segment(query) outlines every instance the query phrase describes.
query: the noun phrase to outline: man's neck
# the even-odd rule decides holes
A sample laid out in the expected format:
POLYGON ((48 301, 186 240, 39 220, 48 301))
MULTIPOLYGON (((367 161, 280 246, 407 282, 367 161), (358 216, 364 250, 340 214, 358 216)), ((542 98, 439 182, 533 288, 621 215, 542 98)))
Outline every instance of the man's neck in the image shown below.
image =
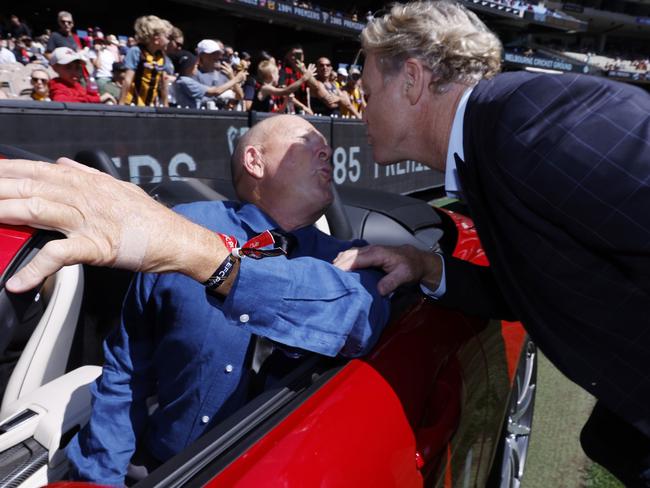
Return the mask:
POLYGON ((414 139, 415 147, 413 147, 414 159, 422 162, 433 168, 441 171, 445 171, 447 153, 453 121, 462 95, 468 87, 458 83, 452 83, 445 92, 432 94, 426 109, 422 111, 422 118, 416 125, 419 132, 414 139))

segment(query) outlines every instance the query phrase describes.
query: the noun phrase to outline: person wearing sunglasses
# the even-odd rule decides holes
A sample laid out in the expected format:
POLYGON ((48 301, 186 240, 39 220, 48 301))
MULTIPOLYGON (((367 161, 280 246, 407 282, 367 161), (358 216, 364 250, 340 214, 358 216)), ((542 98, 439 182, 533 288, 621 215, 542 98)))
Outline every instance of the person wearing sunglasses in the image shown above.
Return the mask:
POLYGON ((32 88, 32 91, 28 98, 37 101, 50 101, 49 92, 49 86, 48 86, 50 79, 48 72, 44 69, 38 68, 32 71, 30 80, 32 88))
POLYGON ((341 107, 343 107, 355 117, 360 118, 360 116, 354 107, 351 105, 349 96, 344 92, 339 89, 335 81, 332 81, 333 70, 331 61, 325 57, 320 57, 316 63, 316 77, 308 81, 313 90, 313 95, 311 99, 311 109, 315 114, 337 116, 341 114, 341 107))
POLYGON ((66 11, 60 11, 57 16, 59 28, 57 31, 52 32, 47 45, 45 55, 49 60, 54 50, 60 47, 66 47, 76 52, 81 51, 81 42, 76 34, 73 33, 74 21, 71 13, 66 11))

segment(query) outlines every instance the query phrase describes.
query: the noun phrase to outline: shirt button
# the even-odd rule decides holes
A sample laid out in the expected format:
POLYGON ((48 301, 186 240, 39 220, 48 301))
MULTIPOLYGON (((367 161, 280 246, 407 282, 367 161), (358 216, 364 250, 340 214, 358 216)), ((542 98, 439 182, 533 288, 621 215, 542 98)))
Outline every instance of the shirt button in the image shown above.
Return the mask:
POLYGON ((244 314, 240 315, 239 319, 241 323, 247 323, 250 319, 249 315, 247 314, 244 314))
POLYGON ((233 370, 233 366, 231 364, 227 364, 229 365, 226 365, 225 370, 226 373, 231 373, 233 370))
POLYGON ((201 418, 201 423, 206 424, 208 423, 210 419, 209 416, 206 415, 201 418))

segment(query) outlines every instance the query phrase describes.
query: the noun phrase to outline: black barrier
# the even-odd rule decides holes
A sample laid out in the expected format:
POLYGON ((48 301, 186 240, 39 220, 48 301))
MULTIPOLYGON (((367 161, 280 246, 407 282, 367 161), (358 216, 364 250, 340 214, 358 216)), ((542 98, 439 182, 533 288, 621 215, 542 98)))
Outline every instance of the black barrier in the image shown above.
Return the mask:
MULTIPOLYGON (((198 178, 218 190, 230 179, 230 157, 238 139, 250 126, 270 115, 261 113, 143 108, 89 104, 70 104, 22 101, 1 101, 0 106, 0 143, 11 145, 51 158, 62 156, 73 157, 82 151, 101 149, 109 156, 121 178, 140 184, 182 179, 186 177, 198 178)), ((365 126, 359 121, 314 116, 305 118, 324 134, 333 149, 334 183, 405 194, 441 186, 443 182, 443 175, 415 162, 409 161, 387 166, 375 165, 366 138, 365 126)))
POLYGON ((406 194, 444 185, 444 176, 439 172, 433 171, 428 167, 414 161, 406 161, 385 166, 379 165, 374 162, 371 149, 367 142, 367 135, 365 125, 356 120, 344 119, 333 119, 332 130, 332 150, 333 178, 335 183, 339 185, 354 186, 365 188, 380 189, 396 193, 406 194))

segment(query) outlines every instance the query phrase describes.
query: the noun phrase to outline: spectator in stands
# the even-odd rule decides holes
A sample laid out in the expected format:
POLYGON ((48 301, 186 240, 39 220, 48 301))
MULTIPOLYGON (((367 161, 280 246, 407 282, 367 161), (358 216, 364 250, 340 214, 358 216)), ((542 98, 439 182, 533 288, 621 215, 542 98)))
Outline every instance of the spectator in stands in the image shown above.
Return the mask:
POLYGON ((72 31, 74 24, 72 16, 68 11, 60 11, 57 16, 58 20, 59 30, 52 33, 49 39, 46 50, 45 55, 49 59, 52 53, 56 48, 63 47, 67 47, 75 51, 80 51, 82 47, 79 38, 72 31))
POLYGON ((119 42, 117 38, 114 34, 110 34, 105 38, 106 42, 106 49, 112 53, 117 62, 121 62, 123 58, 121 57, 119 46, 120 46, 119 42))
MULTIPOLYGON (((308 67, 301 73, 301 77, 297 79, 290 85, 286 87, 278 87, 279 74, 279 70, 275 62, 269 60, 265 60, 259 63, 257 70, 258 82, 252 105, 252 110, 262 112, 285 112, 287 109, 287 96, 297 91, 302 85, 306 83, 315 76, 315 68, 313 64, 308 67), (285 97, 281 104, 277 105, 274 97, 285 97)), ((294 98, 290 101, 307 113, 311 113, 310 109, 294 98)))
POLYGON ((178 64, 179 58, 183 52, 184 36, 183 32, 177 27, 173 26, 172 29, 169 40, 166 50, 166 54, 172 63, 174 68, 174 74, 179 72, 178 64))
POLYGON ((229 63, 223 61, 224 48, 222 43, 218 40, 204 39, 197 46, 197 53, 199 57, 198 66, 198 70, 194 78, 200 83, 207 86, 217 87, 219 92, 217 98, 209 97, 204 98, 203 102, 209 105, 214 101, 216 104, 216 108, 226 108, 229 99, 243 100, 243 91, 240 84, 245 81, 247 74, 245 71, 235 74, 229 63), (234 79, 236 79, 236 83, 229 83, 234 79))
POLYGON ((32 34, 30 28, 24 23, 15 15, 11 15, 10 20, 10 25, 8 30, 10 35, 16 39, 26 36, 31 38, 32 34))
POLYGON ((0 64, 16 63, 17 61, 13 52, 7 48, 7 40, 0 40, 0 64))
MULTIPOLYGON (((304 68, 304 50, 300 44, 294 44, 286 51, 280 71, 278 86, 283 87, 290 86, 303 75, 300 67, 304 68)), ((295 93, 295 98, 303 105, 310 107, 310 91, 308 85, 302 85, 297 93, 295 93)))
POLYGON ((170 23, 153 15, 137 18, 134 27, 138 45, 132 47, 128 50, 124 63, 127 69, 119 104, 133 104, 139 106, 154 106, 159 105, 168 106, 167 87, 165 80, 165 67, 169 62, 164 52, 168 43, 171 27, 170 23))
POLYGON ((106 83, 101 86, 99 86, 100 94, 108 93, 113 96, 117 100, 119 100, 124 82, 125 75, 127 70, 125 65, 119 62, 115 62, 112 66, 112 76, 110 81, 106 83))
POLYGON ((340 89, 347 84, 349 75, 347 69, 344 67, 339 67, 336 73, 336 80, 335 82, 338 88, 340 89))
POLYGON ((52 67, 59 77, 49 80, 49 90, 52 101, 67 102, 94 103, 116 103, 116 101, 111 95, 106 93, 101 96, 91 91, 79 83, 82 73, 82 65, 83 61, 81 55, 68 47, 58 47, 51 53, 50 62, 52 67))
POLYGON ((32 88, 31 93, 20 97, 19 98, 35 100, 36 101, 50 101, 49 90, 49 85, 50 77, 48 71, 43 68, 37 68, 32 71, 30 80, 32 88))
POLYGON ((26 39, 30 39, 29 40, 31 44, 31 38, 27 37, 22 37, 24 38, 14 39, 14 47, 12 51, 16 59, 16 61, 24 65, 31 63, 31 53, 27 50, 26 45, 26 39))
POLYGON ((311 100, 311 108, 315 114, 328 115, 340 115, 340 110, 339 106, 343 104, 350 110, 350 104, 349 99, 345 93, 340 90, 332 79, 333 70, 331 61, 327 57, 322 57, 317 60, 316 66, 317 70, 315 79, 309 81, 310 84, 314 89, 311 100))
POLYGON ((233 61, 234 54, 234 50, 232 46, 228 46, 224 45, 224 48, 223 61, 231 65, 232 66, 233 65, 232 61, 233 61))
POLYGON ((240 82, 241 76, 234 77, 221 86, 211 86, 200 83, 196 78, 198 58, 188 51, 182 51, 178 61, 179 71, 179 78, 174 82, 174 87, 176 102, 179 107, 190 108, 200 108, 203 101, 207 98, 217 96, 223 92, 224 88, 228 89, 235 84, 240 82))
MULTIPOLYGON (((250 74, 246 78, 242 87, 243 93, 242 108, 241 106, 242 111, 251 111, 256 89, 256 78, 250 74)), ((241 71, 246 71, 250 73, 250 69, 252 57, 247 51, 242 51, 238 68, 234 71, 238 72, 241 71)))
POLYGON ((119 62, 119 57, 116 57, 113 51, 108 48, 108 44, 104 38, 95 38, 94 43, 94 48, 89 57, 91 60, 94 67, 94 76, 100 93, 103 93, 103 86, 112 80, 112 72, 113 64, 119 62))
POLYGON ((44 57, 43 52, 43 47, 39 43, 35 43, 32 38, 27 36, 23 36, 20 40, 28 58, 30 63, 39 63, 47 65, 48 63, 47 58, 44 57))
POLYGON ((340 90, 346 93, 350 101, 350 106, 341 105, 341 114, 343 117, 356 118, 361 118, 363 110, 366 104, 363 91, 361 85, 361 73, 358 68, 354 66, 350 68, 347 83, 340 90))

